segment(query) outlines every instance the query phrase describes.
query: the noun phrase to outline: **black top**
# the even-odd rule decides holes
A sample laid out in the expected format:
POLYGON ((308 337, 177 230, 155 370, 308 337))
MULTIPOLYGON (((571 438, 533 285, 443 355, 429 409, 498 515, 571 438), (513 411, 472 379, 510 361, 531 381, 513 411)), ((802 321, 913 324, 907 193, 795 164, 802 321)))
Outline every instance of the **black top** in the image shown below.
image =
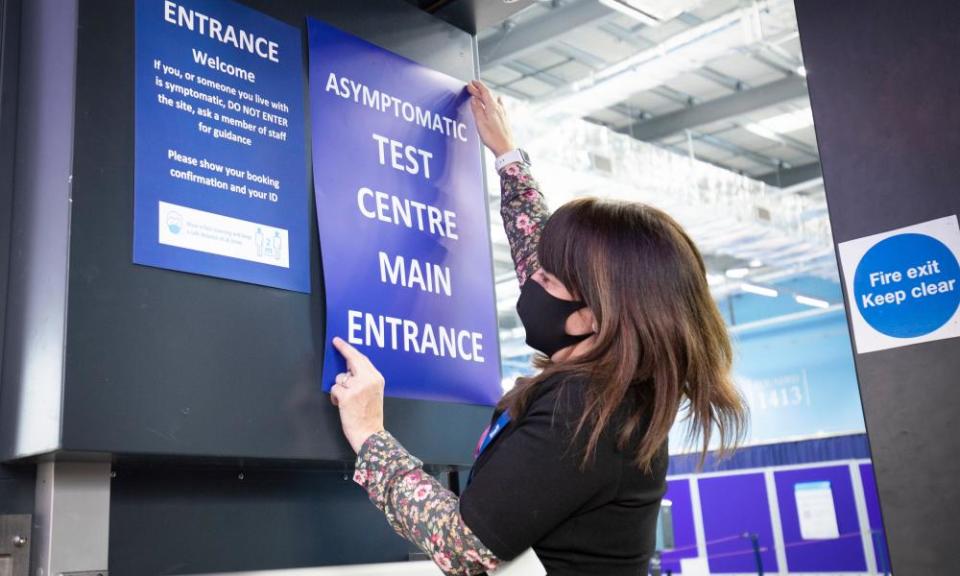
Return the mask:
POLYGON ((648 562, 655 548, 656 521, 662 496, 666 490, 667 444, 663 444, 650 473, 645 473, 632 462, 634 450, 618 451, 614 430, 627 408, 622 409, 600 440, 593 463, 582 471, 580 467, 586 431, 573 443, 575 426, 584 409, 584 380, 551 378, 539 385, 540 389, 524 416, 510 423, 491 443, 474 464, 473 479, 460 498, 460 513, 466 524, 499 559, 510 560, 532 546, 550 576, 581 575, 647 575, 648 562))

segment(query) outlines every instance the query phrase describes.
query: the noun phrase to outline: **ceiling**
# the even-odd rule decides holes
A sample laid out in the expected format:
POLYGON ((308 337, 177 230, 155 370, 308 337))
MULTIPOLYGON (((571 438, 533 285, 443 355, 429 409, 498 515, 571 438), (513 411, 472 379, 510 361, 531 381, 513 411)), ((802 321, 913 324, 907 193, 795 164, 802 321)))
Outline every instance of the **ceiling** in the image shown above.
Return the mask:
POLYGON ((801 51, 793 5, 791 1, 748 3, 737 0, 690 2, 672 0, 675 5, 690 4, 690 9, 658 25, 644 24, 595 0, 569 0, 565 2, 538 2, 494 27, 479 31, 481 77, 499 92, 524 100, 547 101, 613 66, 645 52, 652 52, 673 38, 689 35, 712 21, 737 12, 755 12, 760 32, 737 47, 719 46, 715 54, 703 57, 702 65, 679 71, 654 86, 622 91, 621 96, 598 110, 585 110, 585 119, 671 149, 767 182, 788 185, 818 172, 818 154, 812 122, 787 133, 770 133, 759 123, 786 113, 809 110, 801 51))
MULTIPOLYGON (((685 226, 703 251, 717 300, 739 295, 760 298, 752 287, 774 288, 803 276, 837 282, 837 271, 827 214, 795 12, 792 0, 549 0, 535 2, 477 33, 481 78, 507 99, 518 142, 533 154, 536 177, 541 179, 549 203, 555 206, 572 197, 589 194, 630 198, 666 208, 685 226), (644 12, 636 18, 609 7, 617 1, 638 6, 644 12)), ((516 293, 508 247, 499 225, 497 179, 491 172, 491 217, 505 365, 515 356, 521 363, 528 357, 513 309, 516 293)), ((839 287, 826 304, 833 307, 840 303, 839 287)))
POLYGON ((536 0, 404 0, 409 4, 413 5, 474 35, 478 31, 498 24, 513 16, 536 2, 536 0))

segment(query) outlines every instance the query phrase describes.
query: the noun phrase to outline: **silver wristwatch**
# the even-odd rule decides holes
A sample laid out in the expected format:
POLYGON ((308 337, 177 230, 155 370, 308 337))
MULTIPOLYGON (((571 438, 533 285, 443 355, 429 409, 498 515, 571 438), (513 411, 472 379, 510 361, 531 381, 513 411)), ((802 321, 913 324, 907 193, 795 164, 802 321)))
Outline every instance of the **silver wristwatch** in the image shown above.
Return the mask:
POLYGON ((529 155, 523 150, 518 148, 510 151, 496 158, 495 163, 495 168, 499 174, 504 167, 512 163, 517 162, 523 163, 529 165, 531 164, 529 155))

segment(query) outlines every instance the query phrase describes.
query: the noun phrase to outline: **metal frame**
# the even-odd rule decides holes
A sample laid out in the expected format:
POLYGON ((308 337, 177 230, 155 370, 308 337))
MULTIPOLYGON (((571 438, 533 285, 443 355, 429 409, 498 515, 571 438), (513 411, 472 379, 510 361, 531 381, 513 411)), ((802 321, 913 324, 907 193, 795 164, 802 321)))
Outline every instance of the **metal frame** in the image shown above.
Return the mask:
POLYGON ((30 553, 32 540, 30 535, 32 520, 32 515, 0 515, 0 576, 28 576, 29 572, 30 553))
POLYGON ((11 252, 0 406, 0 458, 12 459, 46 453, 59 448, 64 369, 72 187, 78 0, 33 0, 22 3, 19 84, 16 144, 17 153, 14 188, 13 220, 19 224, 13 230, 10 244, 18 247, 11 252))
POLYGON ((51 576, 80 572, 91 572, 95 575, 107 576, 109 538, 111 463, 107 462, 68 462, 44 461, 37 464, 34 543, 36 573, 51 576))
POLYGON ((783 535, 782 520, 779 508, 779 497, 776 490, 775 475, 775 469, 771 468, 763 471, 771 517, 770 518, 773 530, 775 556, 777 561, 779 574, 787 574, 787 561, 785 544, 785 540, 783 535))
POLYGON ((806 82, 800 76, 789 76, 782 79, 750 89, 724 96, 675 112, 655 117, 649 120, 639 121, 626 128, 626 132, 641 140, 655 140, 710 123, 771 106, 787 101, 805 96, 807 92, 806 82))

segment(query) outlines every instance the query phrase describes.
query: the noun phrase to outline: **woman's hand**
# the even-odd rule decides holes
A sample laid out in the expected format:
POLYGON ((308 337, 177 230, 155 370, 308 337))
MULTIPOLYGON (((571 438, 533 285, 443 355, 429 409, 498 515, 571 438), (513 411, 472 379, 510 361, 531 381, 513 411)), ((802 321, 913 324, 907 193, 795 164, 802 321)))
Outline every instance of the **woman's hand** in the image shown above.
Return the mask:
POLYGON ((331 402, 339 408, 343 431, 353 450, 358 452, 366 440, 372 435, 384 430, 383 419, 384 386, 385 382, 383 377, 366 356, 342 339, 334 337, 333 344, 339 353, 346 359, 348 372, 337 375, 336 382, 331 390, 331 402))
POLYGON ((482 141, 491 151, 494 155, 499 156, 504 154, 515 148, 512 135, 505 111, 499 98, 495 98, 488 88, 481 81, 475 80, 466 85, 471 97, 470 104, 476 120, 478 132, 482 141))

